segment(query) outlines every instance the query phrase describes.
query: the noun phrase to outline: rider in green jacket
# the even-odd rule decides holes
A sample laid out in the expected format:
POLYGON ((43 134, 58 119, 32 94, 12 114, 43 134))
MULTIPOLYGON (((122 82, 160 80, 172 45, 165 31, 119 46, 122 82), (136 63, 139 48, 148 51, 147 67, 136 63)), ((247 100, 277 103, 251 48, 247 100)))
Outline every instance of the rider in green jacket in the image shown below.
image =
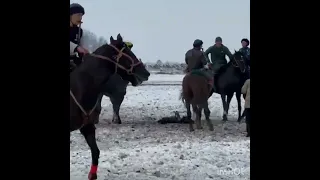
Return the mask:
POLYGON ((218 74, 221 67, 227 64, 226 55, 231 59, 232 57, 232 55, 228 48, 222 44, 222 39, 221 37, 217 37, 215 40, 215 44, 214 45, 209 47, 204 53, 207 58, 209 58, 208 55, 211 54, 211 60, 214 72, 214 74, 218 74))

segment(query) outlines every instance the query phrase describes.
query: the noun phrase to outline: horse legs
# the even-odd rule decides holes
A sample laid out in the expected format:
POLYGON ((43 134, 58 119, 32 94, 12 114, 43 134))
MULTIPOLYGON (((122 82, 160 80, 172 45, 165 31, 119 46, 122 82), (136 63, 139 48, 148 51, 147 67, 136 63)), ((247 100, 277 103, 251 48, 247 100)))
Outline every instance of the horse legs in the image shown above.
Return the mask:
POLYGON ((202 107, 200 107, 196 105, 192 105, 194 114, 196 115, 195 122, 197 130, 198 129, 202 129, 201 123, 201 119, 202 107))
POLYGON ((238 120, 236 121, 240 122, 241 120, 242 115, 241 114, 241 109, 242 111, 241 104, 241 91, 237 91, 236 93, 236 97, 238 105, 238 120))
POLYGON ((208 102, 206 101, 207 102, 203 104, 204 113, 206 118, 206 121, 210 131, 213 131, 214 130, 213 125, 210 119, 210 111, 208 106, 208 102))
POLYGON ((96 101, 98 101, 96 107, 91 116, 92 116, 93 119, 95 124, 99 123, 99 116, 101 112, 101 103, 103 96, 102 94, 98 96, 98 100, 96 101))
MULTIPOLYGON (((244 110, 240 118, 241 119, 238 119, 239 124, 240 123, 242 119, 246 116, 246 109, 244 109, 244 110)), ((245 101, 245 95, 244 93, 243 98, 245 101)))
POLYGON ((117 94, 110 96, 110 100, 113 106, 113 117, 112 122, 116 124, 121 124, 122 122, 120 117, 119 114, 120 107, 123 101, 125 94, 124 92, 124 94, 120 93, 122 94, 117 94))
POLYGON ((94 124, 87 124, 80 129, 81 134, 84 136, 87 143, 90 148, 91 151, 92 161, 91 169, 89 173, 88 178, 90 180, 96 180, 97 178, 98 158, 99 160, 100 151, 97 145, 96 140, 95 133, 95 129, 96 129, 94 124))
POLYGON ((223 106, 223 121, 227 121, 228 120, 227 117, 227 113, 228 115, 227 111, 228 107, 227 106, 226 99, 226 95, 225 94, 221 94, 221 98, 223 106))
POLYGON ((189 102, 186 102, 185 105, 186 105, 187 113, 187 119, 189 122, 189 127, 190 131, 194 131, 192 119, 191 121, 191 107, 189 106, 191 106, 189 102))

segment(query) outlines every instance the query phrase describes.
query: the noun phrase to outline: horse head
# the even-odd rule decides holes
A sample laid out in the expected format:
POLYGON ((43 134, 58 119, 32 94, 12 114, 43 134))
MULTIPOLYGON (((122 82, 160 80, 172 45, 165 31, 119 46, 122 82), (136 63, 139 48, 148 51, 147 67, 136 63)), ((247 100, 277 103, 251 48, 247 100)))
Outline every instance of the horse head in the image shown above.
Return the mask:
POLYGON ((246 67, 245 62, 243 58, 243 54, 239 51, 236 51, 236 49, 234 55, 233 53, 233 57, 234 58, 230 59, 230 63, 232 63, 232 66, 236 68, 239 68, 241 72, 241 73, 245 73, 246 69, 246 67))
POLYGON ((128 48, 120 34, 118 34, 117 39, 114 39, 111 35, 110 40, 110 44, 106 44, 97 49, 93 54, 95 57, 107 60, 109 63, 107 68, 111 68, 109 64, 114 64, 114 73, 115 73, 119 74, 122 78, 124 80, 131 82, 133 86, 137 86, 141 84, 143 81, 147 81, 150 75, 150 74, 141 60, 138 59, 132 51, 128 48))

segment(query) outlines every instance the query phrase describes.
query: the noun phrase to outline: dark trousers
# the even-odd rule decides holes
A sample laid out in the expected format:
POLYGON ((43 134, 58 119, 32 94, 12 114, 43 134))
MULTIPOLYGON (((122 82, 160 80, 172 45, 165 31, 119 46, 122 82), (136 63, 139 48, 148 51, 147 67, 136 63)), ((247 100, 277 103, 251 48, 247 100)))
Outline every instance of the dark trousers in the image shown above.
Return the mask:
POLYGON ((246 123, 247 135, 250 136, 250 126, 251 116, 251 112, 250 108, 246 108, 245 110, 246 114, 246 123))

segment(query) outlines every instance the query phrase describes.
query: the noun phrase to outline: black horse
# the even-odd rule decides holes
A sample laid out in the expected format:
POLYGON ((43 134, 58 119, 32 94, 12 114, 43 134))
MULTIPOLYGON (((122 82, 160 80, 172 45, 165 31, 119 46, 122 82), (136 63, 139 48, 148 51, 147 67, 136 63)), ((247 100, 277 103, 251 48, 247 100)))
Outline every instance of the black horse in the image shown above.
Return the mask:
MULTIPOLYGON (((109 97, 112 104, 113 110, 113 117, 112 122, 116 124, 121 124, 122 122, 119 114, 120 108, 121 105, 124 99, 125 94, 126 96, 126 91, 129 81, 124 80, 119 77, 115 76, 107 82, 104 86, 103 95, 109 97), (117 86, 114 86, 114 84, 117 84, 117 86)), ((101 111, 101 105, 102 97, 104 96, 101 96, 97 105, 96 111, 98 115, 101 111)), ((98 123, 99 121, 99 117, 95 117, 95 123, 98 123)))
POLYGON ((238 51, 234 52, 233 57, 226 65, 221 68, 214 78, 214 82, 216 89, 217 92, 214 91, 214 89, 211 91, 210 96, 215 92, 221 95, 221 97, 223 105, 224 112, 223 113, 223 120, 226 121, 228 120, 227 116, 228 114, 229 106, 234 93, 236 93, 236 96, 238 104, 238 122, 241 118, 241 89, 246 79, 246 74, 245 74, 247 69, 246 66, 242 53, 238 51), (227 95, 227 99, 226 101, 226 97, 227 95))
POLYGON ((133 52, 126 46, 120 34, 118 34, 116 41, 110 36, 110 44, 101 45, 95 52, 84 56, 84 62, 72 72, 70 74, 70 132, 75 130, 80 129, 81 134, 85 137, 86 141, 90 148, 92 156, 92 161, 91 170, 89 174, 88 180, 97 179, 97 173, 98 161, 100 152, 97 146, 95 134, 95 126, 93 120, 97 115, 94 111, 98 99, 100 98, 101 94, 104 90, 104 84, 111 78, 115 76, 119 76, 123 79, 130 82, 134 86, 140 85, 143 81, 147 81, 150 75, 150 74, 146 69, 143 63, 137 59, 133 52))

